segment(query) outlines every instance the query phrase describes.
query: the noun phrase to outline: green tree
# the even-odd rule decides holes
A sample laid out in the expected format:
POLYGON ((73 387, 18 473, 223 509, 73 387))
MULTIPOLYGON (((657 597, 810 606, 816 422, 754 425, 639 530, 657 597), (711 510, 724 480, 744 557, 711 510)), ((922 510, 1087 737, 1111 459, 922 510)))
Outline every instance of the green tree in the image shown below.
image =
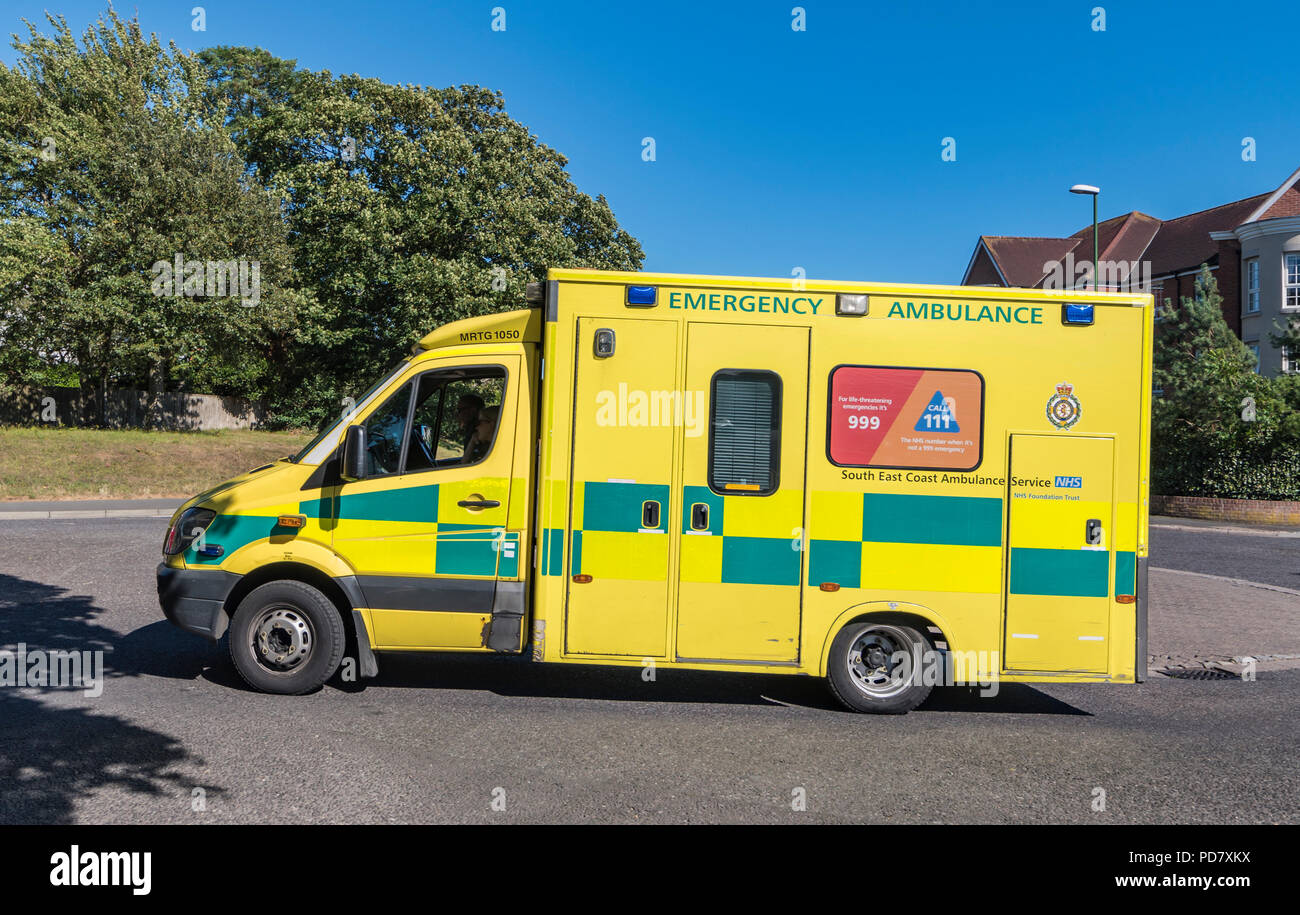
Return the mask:
POLYGON ((227 127, 257 177, 285 198, 295 266, 312 301, 289 375, 299 380, 279 400, 280 415, 291 422, 319 421, 338 399, 384 369, 417 338, 447 321, 520 306, 526 282, 542 279, 548 266, 638 270, 644 257, 639 243, 619 226, 603 197, 592 198, 576 190, 565 170, 566 160, 506 114, 500 94, 475 86, 436 89, 302 70, 259 49, 219 47, 201 53, 211 72, 210 95, 224 104, 227 127))
POLYGON ((49 16, 50 36, 26 22, 31 37, 12 40, 18 59, 12 68, 0 63, 0 296, 0 376, 9 386, 35 378, 52 365, 71 366, 102 416, 109 385, 187 386, 219 393, 260 394, 277 359, 287 352, 296 321, 290 249, 278 198, 254 181, 222 123, 224 113, 207 94, 208 71, 197 58, 143 35, 137 19, 123 20, 111 9, 77 40, 63 18, 49 16), (243 260, 249 287, 257 263, 257 305, 248 308, 241 294, 210 295, 202 278, 187 297, 159 293, 160 263, 172 264, 178 254, 184 262, 206 264, 243 260))
MULTIPOLYGON (((1233 495, 1233 487, 1246 485, 1243 476, 1282 460, 1289 460, 1300 438, 1300 416, 1296 412, 1289 382, 1268 380, 1257 372, 1255 356, 1229 328, 1222 314, 1222 299, 1211 271, 1203 264, 1192 296, 1165 310, 1156 326, 1153 386, 1158 392, 1153 405, 1153 482, 1158 492, 1233 495)), ((1269 486, 1266 473, 1258 485, 1269 486)))
POLYGON ((1165 309, 1156 327, 1153 361, 1153 387, 1160 392, 1153 409, 1154 435, 1166 444, 1196 442, 1205 447, 1255 447, 1273 440, 1286 409, 1281 397, 1257 371, 1253 352, 1231 331, 1222 313, 1222 297, 1209 267, 1203 264, 1192 295, 1165 309), (1248 396, 1255 401, 1255 420, 1242 420, 1242 403, 1248 396))

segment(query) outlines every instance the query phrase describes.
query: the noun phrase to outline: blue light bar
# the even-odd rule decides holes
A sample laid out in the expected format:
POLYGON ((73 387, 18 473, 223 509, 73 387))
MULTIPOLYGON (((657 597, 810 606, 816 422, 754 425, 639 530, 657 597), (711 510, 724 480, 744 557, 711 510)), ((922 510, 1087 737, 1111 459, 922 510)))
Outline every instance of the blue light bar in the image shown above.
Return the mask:
POLYGON ((1092 325, 1094 321, 1094 306, 1090 304, 1064 304, 1062 308, 1062 325, 1092 325))
POLYGON ((657 293, 657 288, 653 286, 636 286, 628 285, 626 289, 626 304, 630 306, 648 307, 656 305, 657 293))

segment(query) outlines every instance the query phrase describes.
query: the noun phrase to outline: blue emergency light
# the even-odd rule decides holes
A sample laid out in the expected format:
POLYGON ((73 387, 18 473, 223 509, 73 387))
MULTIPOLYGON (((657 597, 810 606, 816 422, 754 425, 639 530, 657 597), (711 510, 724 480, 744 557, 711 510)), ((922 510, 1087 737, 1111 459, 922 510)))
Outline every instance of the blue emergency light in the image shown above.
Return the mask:
POLYGON ((656 305, 657 291, 656 286, 640 286, 628 285, 626 289, 626 304, 630 306, 650 307, 656 305))
POLYGON ((1062 305, 1062 325, 1092 325, 1094 321, 1094 306, 1090 304, 1066 304, 1062 305))

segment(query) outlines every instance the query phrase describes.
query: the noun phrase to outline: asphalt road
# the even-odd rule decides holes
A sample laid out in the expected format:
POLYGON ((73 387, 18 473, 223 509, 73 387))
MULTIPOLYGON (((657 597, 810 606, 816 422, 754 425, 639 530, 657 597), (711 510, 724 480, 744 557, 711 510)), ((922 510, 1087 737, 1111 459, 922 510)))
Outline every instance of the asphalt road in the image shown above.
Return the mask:
POLYGON ((1278 532, 1262 531, 1250 534, 1225 533, 1183 520, 1162 520, 1151 523, 1150 564, 1154 566, 1255 581, 1300 591, 1300 533, 1292 531, 1278 532))
MULTIPOLYGON (((167 625, 157 609, 153 577, 165 521, 149 520, 0 522, 0 645, 105 651, 109 677, 98 699, 77 692, 0 687, 0 822, 220 823, 225 822, 1153 822, 1210 823, 1300 822, 1295 708, 1300 708, 1300 670, 1262 671, 1257 682, 1153 680, 1140 686, 1003 686, 997 697, 982 700, 963 690, 939 690, 924 707, 904 717, 857 716, 837 710, 818 680, 660 671, 656 682, 644 683, 638 670, 531 665, 498 658, 408 657, 381 659, 381 678, 363 685, 332 683, 314 695, 292 698, 261 695, 244 689, 220 649, 167 625), (798 788, 806 794, 806 812, 791 809, 798 788), (1105 811, 1093 811, 1097 787, 1105 790, 1105 811)), ((1193 555, 1195 547, 1161 535, 1155 542, 1160 555, 1193 555)), ((1245 552, 1273 549, 1253 537, 1245 552)))

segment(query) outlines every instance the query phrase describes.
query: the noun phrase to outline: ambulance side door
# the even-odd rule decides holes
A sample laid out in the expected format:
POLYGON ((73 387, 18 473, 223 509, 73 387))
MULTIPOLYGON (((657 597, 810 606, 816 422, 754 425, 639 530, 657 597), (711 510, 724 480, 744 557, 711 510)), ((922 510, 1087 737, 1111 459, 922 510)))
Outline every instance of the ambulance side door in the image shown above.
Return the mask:
POLYGON ((676 634, 676 657, 686 660, 729 660, 793 663, 799 659, 803 533, 809 329, 805 327, 691 323, 687 329, 686 394, 706 401, 707 433, 683 437, 679 582, 676 634))
POLYGON ((508 530, 521 360, 516 354, 489 357, 440 360, 409 379, 365 419, 369 457, 367 478, 341 484, 335 501, 334 550, 352 565, 370 617, 376 648, 484 649, 499 577, 517 577, 520 532, 508 530))

